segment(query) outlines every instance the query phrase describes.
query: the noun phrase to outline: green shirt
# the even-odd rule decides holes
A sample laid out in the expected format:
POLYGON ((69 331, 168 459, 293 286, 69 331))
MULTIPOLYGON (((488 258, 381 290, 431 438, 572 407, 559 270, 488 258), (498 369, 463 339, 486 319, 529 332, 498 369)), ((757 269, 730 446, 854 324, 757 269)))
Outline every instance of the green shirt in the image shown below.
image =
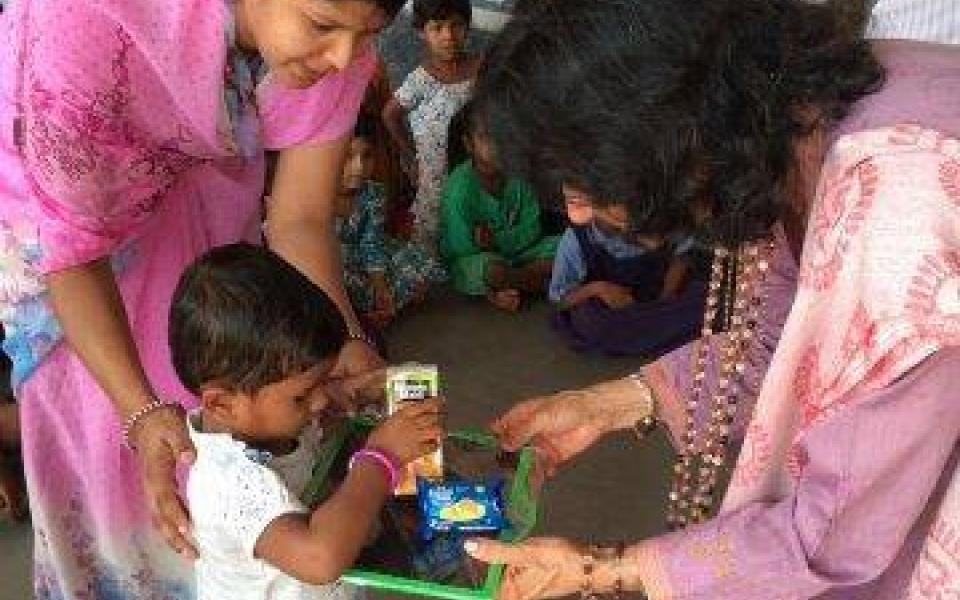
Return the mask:
POLYGON ((474 240, 475 226, 486 224, 493 234, 494 247, 488 251, 495 252, 508 259, 517 257, 535 245, 541 239, 540 208, 537 198, 531 186, 517 179, 507 179, 499 197, 489 194, 483 187, 470 161, 466 161, 451 172, 446 181, 443 192, 441 207, 440 241, 441 251, 446 258, 455 259, 487 251, 478 247, 474 240))

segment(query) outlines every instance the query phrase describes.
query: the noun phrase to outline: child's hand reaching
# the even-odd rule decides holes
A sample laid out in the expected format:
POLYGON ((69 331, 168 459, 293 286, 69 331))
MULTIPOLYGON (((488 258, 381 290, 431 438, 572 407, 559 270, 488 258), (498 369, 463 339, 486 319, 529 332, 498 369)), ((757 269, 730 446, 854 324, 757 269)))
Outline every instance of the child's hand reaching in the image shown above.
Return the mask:
POLYGON ((602 301, 609 307, 613 309, 622 309, 634 303, 634 298, 629 288, 611 282, 601 281, 597 281, 590 284, 593 296, 598 298, 602 301))
POLYGON ((493 234, 489 226, 484 223, 482 223, 475 226, 474 231, 474 241, 478 248, 482 250, 489 250, 493 248, 493 234))
POLYGON ((388 452, 404 465, 435 450, 442 440, 444 433, 441 421, 442 416, 441 409, 442 403, 438 398, 410 404, 391 416, 371 433, 367 441, 368 446, 388 452))
POLYGON ((384 326, 396 316, 396 306, 392 290, 385 280, 374 279, 372 288, 374 299, 374 311, 368 316, 379 326, 384 326))
POLYGON ((379 270, 368 272, 368 279, 373 298, 373 309, 365 313, 365 316, 375 327, 382 328, 389 324, 396 315, 396 306, 394 296, 390 285, 387 280, 384 272, 379 270))

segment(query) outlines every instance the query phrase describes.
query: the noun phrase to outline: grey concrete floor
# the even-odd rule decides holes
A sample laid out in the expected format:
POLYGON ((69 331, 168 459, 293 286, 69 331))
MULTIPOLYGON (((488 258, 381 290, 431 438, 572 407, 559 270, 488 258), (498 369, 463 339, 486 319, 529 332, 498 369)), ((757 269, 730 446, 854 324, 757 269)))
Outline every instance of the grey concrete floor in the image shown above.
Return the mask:
MULTIPOLYGON (((427 303, 406 315, 388 331, 393 361, 414 360, 439 364, 449 408, 451 426, 484 424, 524 398, 577 387, 629 372, 641 364, 635 359, 607 359, 576 354, 564 347, 546 325, 547 307, 541 303, 516 316, 497 312, 482 301, 441 292, 427 303)), ((599 542, 646 537, 661 530, 667 475, 668 446, 664 438, 656 437, 642 447, 625 434, 604 441, 564 469, 544 490, 539 534, 570 536, 583 541, 599 542)), ((0 600, 23 600, 29 597, 31 531, 27 525, 0 525, 0 600)))

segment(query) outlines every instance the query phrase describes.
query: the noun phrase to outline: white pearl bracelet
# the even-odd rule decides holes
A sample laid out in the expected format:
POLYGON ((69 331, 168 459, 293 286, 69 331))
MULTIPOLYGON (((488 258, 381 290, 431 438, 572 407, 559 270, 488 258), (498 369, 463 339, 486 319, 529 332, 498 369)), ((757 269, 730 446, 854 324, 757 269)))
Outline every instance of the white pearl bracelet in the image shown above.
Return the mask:
POLYGON ((129 450, 136 450, 130 438, 130 435, 132 431, 140 421, 150 414, 160 409, 179 406, 174 403, 154 398, 154 400, 139 409, 127 417, 123 423, 122 430, 123 443, 129 450))

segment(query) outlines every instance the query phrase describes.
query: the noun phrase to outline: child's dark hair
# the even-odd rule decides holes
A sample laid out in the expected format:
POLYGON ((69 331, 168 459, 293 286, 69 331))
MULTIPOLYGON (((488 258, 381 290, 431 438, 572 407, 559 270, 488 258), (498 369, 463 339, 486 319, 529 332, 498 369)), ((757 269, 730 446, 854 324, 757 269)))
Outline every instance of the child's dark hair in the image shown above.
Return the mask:
POLYGON ((470 0, 414 0, 413 9, 413 25, 415 29, 422 30, 429 21, 450 19, 454 16, 461 16, 468 27, 471 23, 472 15, 472 8, 470 0))
POLYGON ((374 144, 377 133, 377 120, 372 114, 367 111, 361 110, 358 115, 353 131, 353 137, 358 138, 362 138, 374 144))
POLYGON ((448 127, 447 148, 447 169, 448 173, 470 158, 470 154, 464 139, 473 135, 476 130, 475 115, 472 101, 468 101, 452 118, 448 127))
POLYGON ((252 392, 310 368, 315 364, 338 353, 346 340, 346 326, 337 307, 322 290, 296 269, 268 249, 245 243, 236 243, 211 250, 195 261, 182 275, 173 296, 169 322, 169 341, 173 364, 184 386, 197 394, 204 385, 214 384, 238 391, 252 392))
POLYGON ((375 5, 384 11, 389 19, 392 20, 404 5, 407 0, 369 0, 375 5))

